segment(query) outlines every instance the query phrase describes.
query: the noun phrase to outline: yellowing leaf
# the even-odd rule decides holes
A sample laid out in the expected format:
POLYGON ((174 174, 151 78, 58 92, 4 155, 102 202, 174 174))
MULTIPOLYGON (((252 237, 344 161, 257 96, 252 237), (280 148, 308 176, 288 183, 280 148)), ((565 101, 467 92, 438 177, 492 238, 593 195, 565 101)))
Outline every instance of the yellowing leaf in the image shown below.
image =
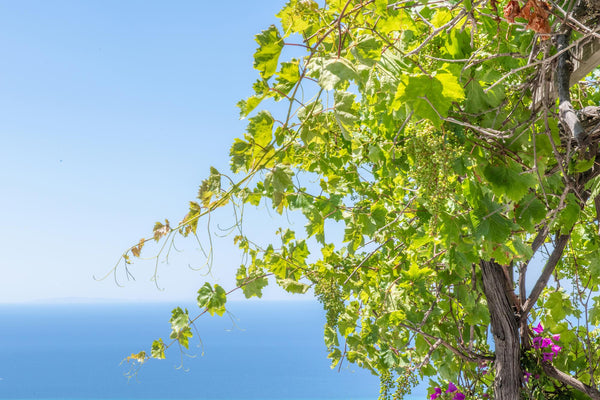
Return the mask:
POLYGON ((430 22, 437 28, 441 27, 447 23, 451 20, 453 16, 452 16, 451 12, 446 9, 440 7, 430 22))
POLYGON ((383 18, 378 22, 378 26, 381 32, 387 34, 391 32, 408 31, 413 31, 418 30, 410 14, 403 10, 398 10, 397 14, 387 16, 383 18))
POLYGON ((148 358, 145 351, 142 351, 138 353, 133 353, 125 359, 125 361, 130 362, 137 362, 141 364, 143 364, 147 359, 148 358))
POLYGON ((138 245, 135 246, 131 249, 132 253, 135 257, 139 257, 141 253, 141 250, 145 242, 145 239, 143 238, 139 241, 138 245))
POLYGON ((442 95, 447 98, 456 101, 465 100, 465 93, 463 88, 458 79, 455 75, 448 73, 442 73, 436 75, 436 79, 442 83, 442 95))
POLYGON ((165 219, 165 224, 159 223, 161 222, 156 222, 153 230, 154 234, 154 241, 158 241, 163 237, 168 234, 171 230, 170 228, 168 219, 165 219))

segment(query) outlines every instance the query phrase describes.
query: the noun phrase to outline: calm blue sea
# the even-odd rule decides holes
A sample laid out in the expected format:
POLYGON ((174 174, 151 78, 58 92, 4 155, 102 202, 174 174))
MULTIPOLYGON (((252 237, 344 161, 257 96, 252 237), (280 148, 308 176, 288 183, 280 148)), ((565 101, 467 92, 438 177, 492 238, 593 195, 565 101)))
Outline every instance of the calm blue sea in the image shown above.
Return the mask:
MULTIPOLYGON (((171 305, 162 304, 42 305, 0 305, 0 399, 166 399, 241 400, 316 400, 335 399, 358 400, 377 399, 379 390, 378 379, 352 365, 339 372, 330 369, 322 336, 324 316, 319 304, 307 302, 234 302, 227 305, 234 317, 201 317, 197 325, 203 348, 195 340, 187 355, 182 355, 177 348, 169 349, 166 360, 152 360, 142 367, 134 379, 125 378, 130 366, 119 364, 130 353, 148 349, 153 339, 168 336, 171 305)), ((413 398, 424 399, 425 393, 413 398)))

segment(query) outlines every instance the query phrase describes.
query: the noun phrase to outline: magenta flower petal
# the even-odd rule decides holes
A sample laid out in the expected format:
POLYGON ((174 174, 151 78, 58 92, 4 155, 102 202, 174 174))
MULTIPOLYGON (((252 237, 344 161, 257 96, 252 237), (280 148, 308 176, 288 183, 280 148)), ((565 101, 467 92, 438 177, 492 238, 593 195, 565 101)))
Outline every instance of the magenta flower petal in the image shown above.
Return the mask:
POLYGON ((549 347, 553 345, 553 343, 551 339, 547 338, 543 338, 541 342, 541 347, 549 347))
POLYGON ((454 396, 453 400, 463 400, 465 399, 465 395, 463 393, 459 392, 454 396))
POLYGON ((448 390, 447 388, 446 393, 452 393, 458 390, 458 388, 451 382, 449 382, 448 386, 448 390))
POLYGON ((538 325, 538 326, 533 328, 533 331, 538 334, 541 334, 543 331, 544 330, 542 325, 541 324, 540 322, 538 325))
POLYGON ((557 342, 560 341, 560 334, 557 334, 552 336, 553 340, 557 342))
POLYGON ((553 360, 554 354, 552 353, 543 353, 542 358, 543 356, 543 360, 549 362, 553 360))
POLYGON ((437 399, 442 393, 442 392, 441 388, 437 387, 434 389, 434 393, 430 395, 430 399, 433 400, 437 399))
POLYGON ((542 342, 542 338, 540 337, 534 337, 533 340, 533 347, 536 349, 538 349, 542 347, 541 342, 542 342))
POLYGON ((561 351, 562 347, 557 345, 552 345, 551 349, 552 349, 553 354, 556 355, 561 351))

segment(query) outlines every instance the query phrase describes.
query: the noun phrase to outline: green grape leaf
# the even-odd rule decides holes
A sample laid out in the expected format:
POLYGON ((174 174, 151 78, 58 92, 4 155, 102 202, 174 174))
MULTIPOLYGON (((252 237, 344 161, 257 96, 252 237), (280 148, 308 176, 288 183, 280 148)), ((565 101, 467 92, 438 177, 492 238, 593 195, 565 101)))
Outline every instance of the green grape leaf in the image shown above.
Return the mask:
POLYGON ((225 305, 227 299, 225 290, 221 286, 216 284, 212 287, 207 281, 198 291, 197 301, 199 308, 205 308, 212 315, 216 314, 222 316, 226 310, 225 305))
POLYGON ((483 173, 486 179, 491 185, 492 189, 496 195, 504 196, 511 200, 518 202, 528 193, 529 189, 534 187, 537 183, 537 180, 533 174, 523 172, 516 163, 509 166, 503 165, 496 165, 488 164, 484 169, 483 173))
POLYGON ((269 28, 256 35, 256 41, 259 45, 254 55, 254 68, 261 72, 259 73, 263 79, 269 79, 276 71, 280 54, 283 48, 283 41, 276 26, 272 24, 269 28))
POLYGON ((515 214, 516 222, 525 229, 529 231, 533 230, 538 223, 541 222, 546 215, 546 207, 540 200, 536 198, 534 194, 529 194, 522 199, 519 203, 515 205, 514 214, 515 214))
POLYGON ((341 89, 344 85, 350 81, 358 79, 358 73, 357 71, 350 61, 344 58, 337 58, 329 59, 315 58, 309 65, 309 69, 312 73, 317 75, 319 84, 325 90, 341 89))
POLYGON ((459 101, 465 98, 465 94, 463 89, 455 75, 443 70, 433 78, 423 75, 402 76, 398 85, 392 104, 392 108, 397 110, 405 106, 412 110, 418 117, 429 119, 433 124, 438 126, 441 122, 440 118, 446 117, 453 101, 459 101))
POLYGON ((249 119, 248 123, 247 132, 252 139, 254 144, 263 149, 270 145, 273 138, 273 126, 274 120, 269 111, 261 111, 255 116, 249 119))
POLYGON ((590 323, 596 326, 600 325, 600 296, 597 296, 593 297, 593 306, 591 307, 589 315, 590 319, 590 323))
POLYGON ((367 35, 358 39, 353 50, 353 54, 357 59, 361 63, 368 66, 372 66, 376 64, 381 57, 382 47, 382 42, 378 40, 374 37, 369 35, 367 35))
POLYGON ((561 232, 569 232, 579 218, 581 210, 579 203, 577 199, 572 192, 567 197, 567 201, 566 205, 559 213, 555 223, 561 230, 561 232))
POLYGON ((325 344, 328 349, 331 349, 337 346, 339 346, 339 342, 338 335, 337 331, 331 327, 327 325, 325 327, 324 334, 324 338, 325 344))
POLYGON ((358 120, 358 116, 356 115, 356 111, 353 107, 355 95, 349 92, 337 91, 334 94, 334 114, 342 133, 347 140, 351 140, 351 135, 354 130, 354 125, 358 120))
POLYGON ((189 323, 189 315, 187 309, 185 311, 178 307, 172 311, 172 316, 170 320, 171 327, 171 331, 170 338, 178 341, 184 348, 189 348, 189 340, 193 335, 190 328, 189 323))
POLYGON ((211 166, 209 178, 203 180, 198 193, 198 199, 202 200, 202 205, 207 208, 211 205, 212 197, 220 194, 221 188, 221 175, 218 170, 211 166))
POLYGON ((283 279, 278 278, 277 281, 278 285, 282 287, 285 290, 290 293, 299 294, 303 294, 307 292, 310 286, 307 284, 299 282, 289 278, 283 279))
POLYGON ((257 297, 259 298, 262 297, 262 289, 268 285, 268 280, 264 273, 258 271, 248 274, 246 267, 242 265, 238 270, 236 276, 236 282, 237 286, 241 288, 246 298, 257 297))
POLYGON ((276 83, 274 88, 278 93, 279 95, 283 94, 287 95, 296 84, 300 78, 299 65, 299 60, 294 59, 289 62, 285 62, 281 63, 281 67, 276 76, 276 83))
POLYGON ((595 162, 595 158, 593 157, 588 160, 584 159, 578 160, 575 163, 573 167, 573 172, 575 173, 579 173, 584 172, 592 168, 595 162))
POLYGON ((154 341, 152 344, 151 350, 151 354, 152 358, 159 359, 165 359, 165 345, 161 337, 159 339, 154 341))

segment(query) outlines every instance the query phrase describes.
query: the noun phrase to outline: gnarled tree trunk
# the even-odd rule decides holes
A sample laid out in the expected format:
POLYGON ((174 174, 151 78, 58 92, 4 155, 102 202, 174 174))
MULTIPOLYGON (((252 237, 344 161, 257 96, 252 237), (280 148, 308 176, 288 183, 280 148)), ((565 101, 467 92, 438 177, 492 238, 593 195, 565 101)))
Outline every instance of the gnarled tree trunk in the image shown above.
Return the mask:
POLYGON ((513 305, 509 297, 508 280, 501 265, 493 261, 482 261, 480 264, 482 269, 483 285, 491 320, 492 332, 494 338, 496 359, 495 364, 496 377, 495 384, 495 400, 516 400, 520 398, 522 382, 522 374, 520 364, 519 320, 513 309, 513 305))

